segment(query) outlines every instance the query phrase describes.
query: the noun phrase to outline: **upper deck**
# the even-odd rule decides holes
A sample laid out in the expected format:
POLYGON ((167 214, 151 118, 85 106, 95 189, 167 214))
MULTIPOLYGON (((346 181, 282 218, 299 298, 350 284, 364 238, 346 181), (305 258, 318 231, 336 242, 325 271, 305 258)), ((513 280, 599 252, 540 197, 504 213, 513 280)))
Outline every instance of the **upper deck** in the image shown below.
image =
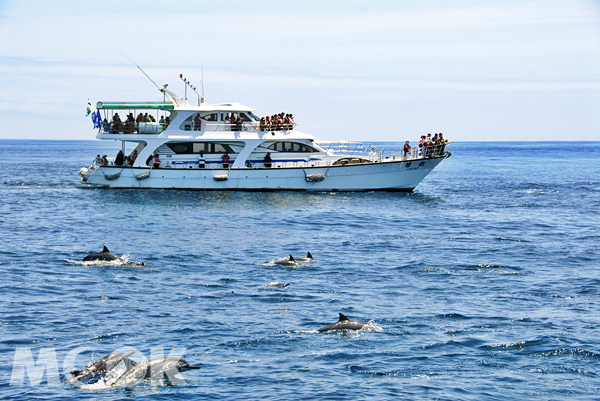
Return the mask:
MULTIPOLYGON (((296 125, 291 114, 282 113, 268 117, 260 118, 253 113, 254 109, 236 102, 231 103, 211 104, 201 102, 196 106, 189 104, 186 100, 163 88, 165 98, 163 102, 97 102, 96 106, 101 114, 102 119, 98 134, 98 139, 108 139, 107 134, 111 134, 110 139, 131 140, 130 134, 161 135, 164 131, 171 135, 197 136, 209 132, 227 134, 239 139, 240 133, 245 132, 263 133, 268 132, 272 133, 279 132, 291 133, 295 129, 296 125), (124 139, 112 135, 128 135, 124 139)), ((308 139, 314 139, 304 133, 302 136, 308 139)))

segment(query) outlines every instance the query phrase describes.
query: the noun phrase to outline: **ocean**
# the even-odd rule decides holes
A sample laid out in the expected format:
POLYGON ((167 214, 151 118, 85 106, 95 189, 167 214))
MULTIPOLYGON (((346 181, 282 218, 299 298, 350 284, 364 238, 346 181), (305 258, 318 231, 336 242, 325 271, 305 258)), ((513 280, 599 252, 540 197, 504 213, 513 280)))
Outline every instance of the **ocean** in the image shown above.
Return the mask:
MULTIPOLYGON (((355 399, 518 400, 600 399, 600 142, 539 142, 453 143, 448 148, 454 155, 441 163, 412 193, 199 192, 189 191, 89 189, 77 183, 79 168, 89 165, 97 154, 117 155, 118 142, 0 140, 0 398, 4 400, 231 399, 351 400, 355 399), (136 361, 173 353, 202 368, 181 373, 184 383, 141 383, 131 387, 88 388, 60 383, 68 372, 120 349, 133 349, 136 361), (315 330, 338 320, 338 313, 369 324, 367 331, 319 333, 315 330), (125 265, 80 263, 87 254, 102 250, 103 245, 130 262, 125 265), (304 257, 309 251, 316 260, 291 267, 273 263, 285 256, 304 257)), ((403 143, 379 143, 382 148, 400 148, 403 143)))

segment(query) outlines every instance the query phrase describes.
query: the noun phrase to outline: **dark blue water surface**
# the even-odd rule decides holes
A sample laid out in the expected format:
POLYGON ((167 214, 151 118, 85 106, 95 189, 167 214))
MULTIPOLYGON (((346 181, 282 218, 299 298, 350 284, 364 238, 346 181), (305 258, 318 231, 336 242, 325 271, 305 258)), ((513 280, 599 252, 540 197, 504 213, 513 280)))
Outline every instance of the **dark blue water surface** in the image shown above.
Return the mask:
MULTIPOLYGON (((0 146, 0 399, 8 399, 278 399, 438 399, 445 400, 600 399, 600 143, 454 143, 448 148, 455 154, 443 162, 411 193, 265 193, 87 189, 76 183, 78 168, 89 165, 97 153, 117 154, 119 143, 94 141, 1 141, 0 146), (26 373, 23 385, 9 385, 17 350, 27 346, 36 362, 41 349, 54 349, 61 376, 66 355, 82 346, 88 349, 76 356, 75 368, 127 345, 140 351, 131 358, 150 357, 152 348, 185 348, 184 358, 203 369, 183 373, 186 385, 166 386, 143 384, 134 387, 87 390, 68 385, 49 385, 45 376, 38 385, 26 373), (87 253, 101 250, 103 245, 133 261, 145 262, 145 267, 77 264, 87 253), (337 320, 339 312, 360 321, 368 321, 381 330, 323 334, 314 331, 337 320), (303 257, 308 250, 319 260, 295 268, 273 265, 272 261, 290 254, 303 257), (267 286, 271 282, 290 283, 285 289, 267 286)), ((387 148, 399 148, 401 143, 381 143, 387 148)))

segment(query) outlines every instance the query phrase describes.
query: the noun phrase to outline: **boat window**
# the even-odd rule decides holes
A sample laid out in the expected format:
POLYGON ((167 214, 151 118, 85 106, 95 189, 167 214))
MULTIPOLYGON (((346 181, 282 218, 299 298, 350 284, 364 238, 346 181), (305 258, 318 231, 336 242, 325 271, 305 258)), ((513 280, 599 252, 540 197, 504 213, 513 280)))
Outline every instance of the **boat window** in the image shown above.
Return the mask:
POLYGON ((317 152, 319 151, 305 144, 293 142, 277 142, 270 145, 267 149, 282 152, 293 152, 300 153, 317 152))
POLYGON ((192 130, 196 131, 201 129, 201 125, 195 123, 195 117, 200 114, 192 114, 185 120, 180 124, 180 129, 188 131, 192 130))
POLYGON ((340 165, 357 164, 367 163, 368 161, 364 159, 354 158, 345 158, 335 161, 332 165, 336 166, 340 165))
POLYGON ((229 119, 229 113, 221 113, 221 121, 223 121, 223 122, 227 119, 225 118, 229 119))
POLYGON ((202 119, 206 120, 207 121, 217 121, 217 113, 210 113, 212 114, 207 114, 203 116, 202 115, 202 119))
POLYGON ((243 122, 251 122, 252 120, 244 113, 240 113, 240 117, 242 118, 243 122))
POLYGON ((253 113, 252 112, 248 112, 248 115, 255 121, 260 121, 260 118, 253 113))
POLYGON ((175 143, 168 143, 166 144, 171 150, 177 154, 197 154, 202 153, 206 154, 221 153, 235 153, 231 147, 227 144, 204 142, 177 142, 175 143))

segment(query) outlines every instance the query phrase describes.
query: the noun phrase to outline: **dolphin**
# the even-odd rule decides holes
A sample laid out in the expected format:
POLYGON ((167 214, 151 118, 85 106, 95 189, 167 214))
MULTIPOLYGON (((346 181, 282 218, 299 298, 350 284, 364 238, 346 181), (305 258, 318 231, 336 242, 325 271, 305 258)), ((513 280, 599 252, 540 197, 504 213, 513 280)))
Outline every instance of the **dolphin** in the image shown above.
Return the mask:
POLYGON ((288 259, 279 260, 274 262, 275 264, 285 266, 297 266, 298 264, 298 262, 294 259, 292 255, 291 256, 290 254, 288 259))
POLYGON ((285 284, 276 282, 270 282, 272 283, 268 283, 266 286, 270 287, 281 288, 285 288, 289 286, 291 284, 289 283, 285 284))
POLYGON ((110 252, 106 246, 104 244, 102 252, 99 252, 93 253, 83 258, 82 261, 124 261, 119 257, 110 252))
POLYGON ((303 258, 297 258, 294 260, 299 261, 310 261, 315 260, 311 254, 312 253, 308 252, 307 256, 303 258))
POLYGON ((339 314, 339 318, 338 322, 328 325, 318 330, 319 333, 337 330, 358 330, 368 324, 364 322, 352 321, 340 312, 339 314))
POLYGON ((91 384, 96 382, 108 372, 123 362, 124 362, 128 370, 134 367, 138 363, 128 358, 136 351, 128 353, 118 352, 112 353, 92 363, 90 363, 84 368, 80 370, 74 370, 69 373, 73 376, 66 383, 72 383, 81 382, 87 384, 91 384))
POLYGON ((189 370, 201 368, 197 366, 190 365, 186 360, 172 357, 164 357, 138 363, 121 376, 119 378, 113 385, 127 387, 132 386, 146 379, 159 380, 164 378, 173 381, 174 375, 189 370))

